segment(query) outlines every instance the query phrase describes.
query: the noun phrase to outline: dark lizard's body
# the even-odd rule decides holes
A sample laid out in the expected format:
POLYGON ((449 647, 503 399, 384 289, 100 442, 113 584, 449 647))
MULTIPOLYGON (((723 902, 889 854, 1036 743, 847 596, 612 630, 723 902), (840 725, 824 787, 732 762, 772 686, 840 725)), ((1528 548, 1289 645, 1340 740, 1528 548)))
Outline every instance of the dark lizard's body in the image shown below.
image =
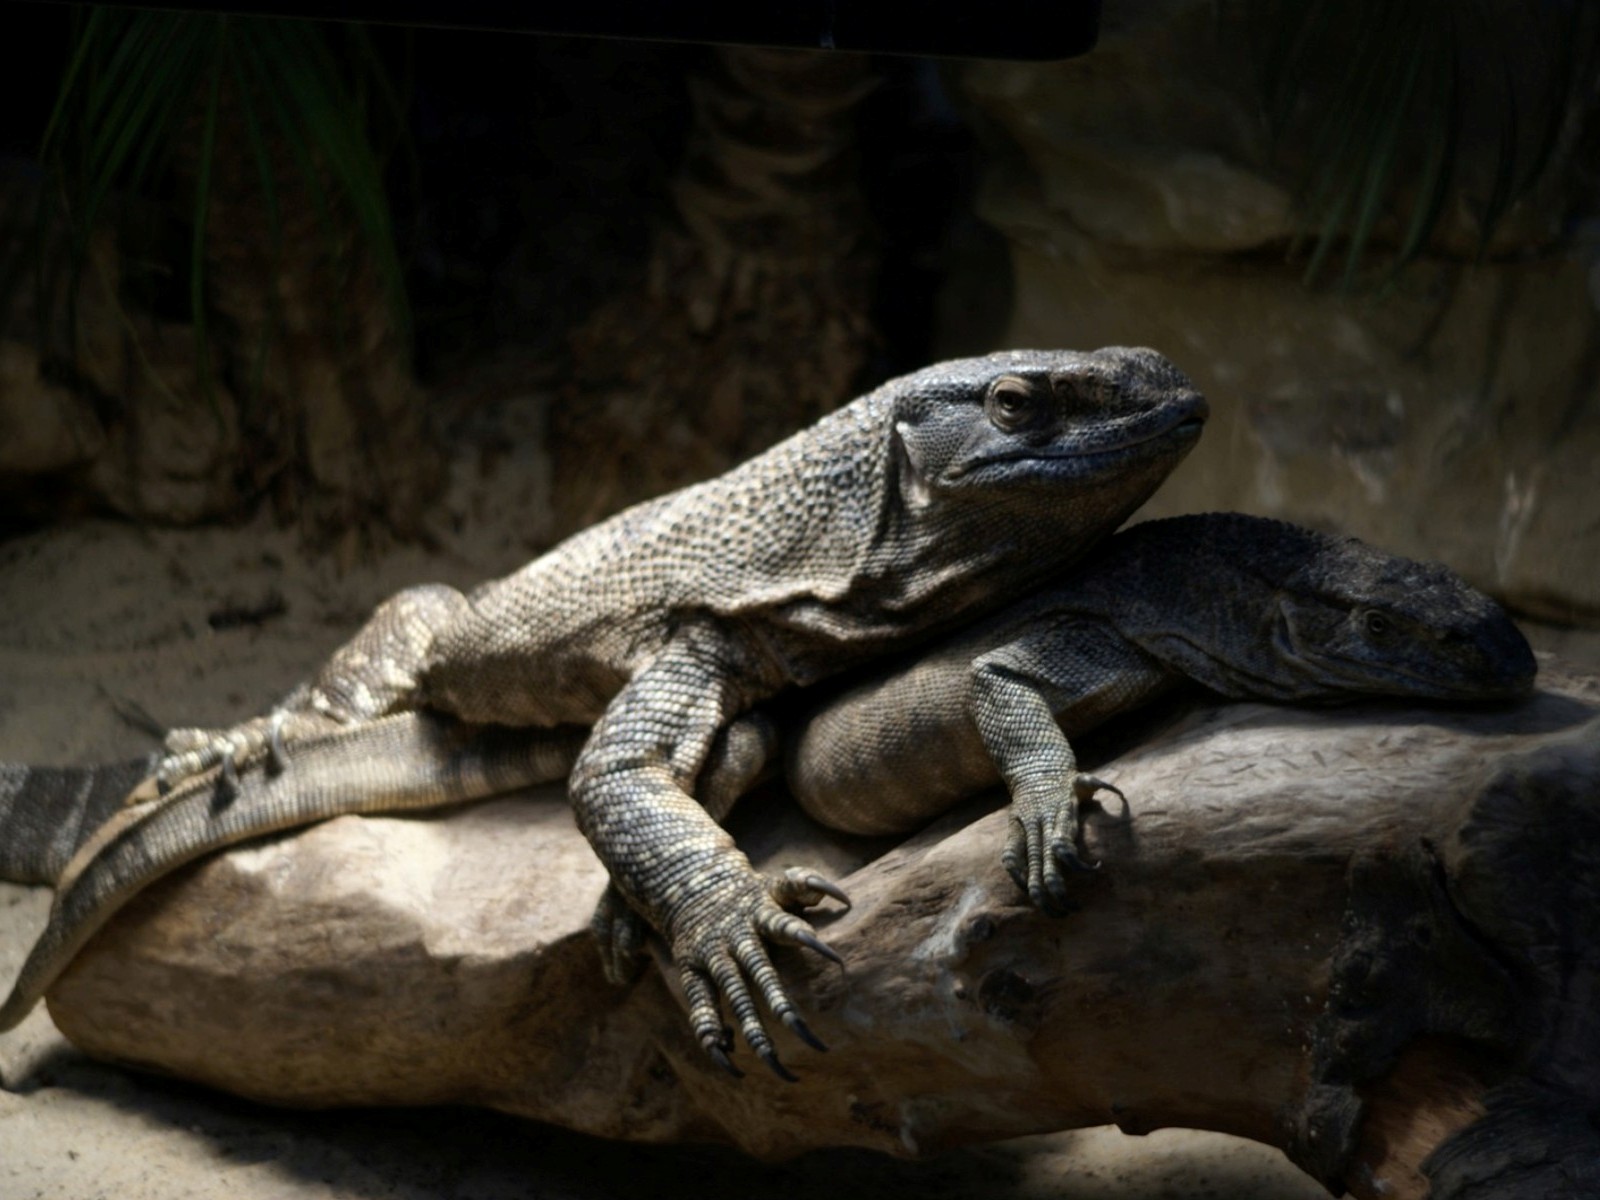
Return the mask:
POLYGON ((726 723, 759 700, 894 651, 1002 602, 1103 538, 1141 504, 1193 444, 1205 415, 1204 401, 1167 361, 1151 351, 1111 349, 1096 353, 1018 352, 948 363, 892 381, 725 476, 635 508, 574 537, 518 572, 464 595, 443 587, 414 588, 389 600, 317 676, 266 718, 217 735, 184 731, 158 772, 172 784, 221 761, 246 770, 281 740, 291 761, 305 739, 408 711, 436 712, 474 723, 538 727, 593 726, 571 773, 569 791, 578 823, 629 904, 662 933, 681 972, 693 1028, 708 1052, 727 1064, 719 1000, 727 1003, 751 1047, 776 1067, 775 1050, 759 1019, 756 998, 807 1037, 766 953, 764 938, 830 952, 786 905, 814 903, 837 889, 807 873, 772 881, 759 875, 690 794, 709 746, 726 723))
MULTIPOLYGON (((1060 866, 1072 863, 1076 797, 1083 789, 1067 738, 1186 680, 1228 695, 1315 704, 1372 695, 1475 700, 1513 698, 1529 689, 1535 666, 1527 644, 1502 610, 1446 570, 1382 554, 1361 544, 1255 518, 1214 514, 1156 522, 1119 534, 1064 584, 1051 587, 910 661, 883 669, 819 705, 791 713, 786 767, 791 789, 814 817, 845 832, 884 833, 914 828, 962 796, 1005 779, 1013 793, 1014 834, 1007 865, 1036 902, 1050 908, 1063 900, 1060 866)), ((233 841, 343 812, 437 807, 561 777, 576 755, 581 731, 555 736, 467 730, 433 716, 411 712, 335 733, 305 745, 287 773, 246 772, 236 798, 218 812, 211 778, 182 785, 171 797, 126 810, 64 874, 49 928, 0 1019, 15 1020, 120 900, 174 866, 233 841)), ((39 800, 75 781, 61 773, 39 777, 30 836, 39 870, 54 881, 77 829, 93 824, 70 789, 53 818, 67 832, 51 842, 39 800)), ((730 737, 737 749, 702 784, 719 809, 759 769, 768 741, 730 737)), ((142 760, 124 767, 123 779, 148 771, 142 760)))
POLYGON ((1067 902, 1061 868, 1075 866, 1076 798, 1103 785, 1078 773, 1069 738, 1183 684, 1198 684, 1222 697, 1316 704, 1374 695, 1443 700, 1507 700, 1530 690, 1537 666, 1526 640, 1502 608, 1445 568, 1388 555, 1359 542, 1235 513, 1153 521, 1124 531, 1082 565, 1068 586, 1046 591, 975 625, 904 665, 879 670, 810 713, 786 739, 790 787, 807 813, 831 828, 859 834, 905 833, 967 795, 1003 780, 1012 794, 1012 835, 1003 857, 1014 878, 1045 909, 1067 902))

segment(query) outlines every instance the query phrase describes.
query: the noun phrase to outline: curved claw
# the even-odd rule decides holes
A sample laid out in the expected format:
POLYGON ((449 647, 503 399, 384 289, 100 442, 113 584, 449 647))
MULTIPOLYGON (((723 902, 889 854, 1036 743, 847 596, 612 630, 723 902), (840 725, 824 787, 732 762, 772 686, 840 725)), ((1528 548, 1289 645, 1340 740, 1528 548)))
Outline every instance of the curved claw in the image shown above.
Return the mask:
POLYGON ((851 907, 853 903, 848 895, 835 884, 819 876, 811 875, 807 881, 809 886, 844 905, 847 909, 851 907))
POLYGON ((1065 878, 1072 873, 1092 874, 1100 870, 1103 863, 1082 857, 1076 844, 1081 828, 1079 803, 1104 790, 1123 796, 1117 787, 1093 775, 1075 775, 1070 785, 1070 798, 1057 792, 1052 794, 1033 793, 1016 795, 1006 843, 1000 861, 1017 888, 1027 894, 1031 905, 1052 916, 1063 915, 1076 907, 1065 878))
POLYGON ((782 907, 780 899, 824 895, 810 887, 810 872, 794 868, 775 878, 758 874, 744 864, 742 878, 729 875, 694 895, 692 903, 675 910, 665 936, 678 971, 692 1030, 704 1050, 723 1068, 731 1067, 732 1036, 721 1016, 730 1013, 739 1038, 780 1078, 794 1082, 763 1022, 762 1009, 784 1023, 801 1040, 817 1051, 826 1048, 799 1017, 768 950, 772 943, 805 947, 838 964, 842 956, 818 937, 803 917, 782 907))
POLYGON ((1064 853, 1056 852, 1056 862, 1070 870, 1082 873, 1093 873, 1100 870, 1102 866, 1102 860, 1087 861, 1074 850, 1069 850, 1064 853))
POLYGON ((272 713, 268 723, 267 742, 269 771, 274 774, 280 774, 289 766, 289 757, 284 741, 283 730, 289 714, 280 708, 272 713))
POLYGON ((837 964, 842 966, 844 962, 843 958, 834 950, 820 939, 810 932, 802 930, 793 933, 793 940, 798 944, 813 950, 837 964))
POLYGON ((798 1078, 784 1066, 778 1058, 776 1052, 770 1048, 766 1048, 760 1051, 760 1057, 777 1076, 787 1082, 798 1083, 798 1078))
POLYGON ((1074 781, 1073 786, 1077 798, 1081 800, 1091 799, 1098 791, 1107 791, 1115 795, 1126 804, 1127 798, 1124 792, 1116 786, 1096 776, 1085 774, 1078 774, 1074 781))
POLYGON ((828 1048, 809 1028, 801 1018, 794 1012, 790 1011, 782 1015, 783 1023, 804 1042, 813 1049, 822 1052, 827 1052, 828 1048))
POLYGON ((744 1072, 732 1063, 723 1047, 714 1043, 703 1046, 707 1053, 717 1065, 736 1079, 744 1078, 744 1072))
POLYGON ((809 908, 819 903, 824 896, 841 902, 847 910, 852 904, 847 894, 836 885, 819 874, 802 867, 789 867, 771 883, 771 894, 774 901, 782 907, 809 908))
POLYGON ((240 787, 238 764, 233 754, 224 754, 221 758, 221 765, 219 783, 219 799, 232 797, 238 794, 240 787))

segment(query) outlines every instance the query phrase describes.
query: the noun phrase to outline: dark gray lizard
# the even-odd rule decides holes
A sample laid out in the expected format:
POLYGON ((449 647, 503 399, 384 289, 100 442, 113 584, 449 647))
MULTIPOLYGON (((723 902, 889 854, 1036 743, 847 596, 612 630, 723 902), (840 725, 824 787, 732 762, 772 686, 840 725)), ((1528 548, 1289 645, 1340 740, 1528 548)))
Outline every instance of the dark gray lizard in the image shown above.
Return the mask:
POLYGON ((761 877, 690 793, 712 741, 730 720, 762 699, 884 655, 998 605, 1090 548, 1139 507, 1195 442, 1207 413, 1204 400, 1168 361, 1153 351, 1116 348, 1093 352, 1012 352, 946 363, 892 381, 722 477, 642 505, 580 533, 515 573, 465 595, 441 586, 412 588, 389 600, 317 676, 266 716, 228 731, 175 734, 157 775, 170 785, 219 764, 235 774, 270 754, 278 760, 314 734, 417 709, 480 724, 593 727, 569 777, 576 820, 629 905, 661 932, 679 969, 693 1030, 712 1058, 729 1066, 718 1000, 726 1003, 750 1047, 779 1070, 756 1000, 803 1037, 811 1039, 782 986, 762 940, 799 944, 835 957, 805 920, 791 911, 839 893, 817 874, 761 877))
POLYGON ((1223 697, 1303 704, 1334 703, 1364 696, 1476 701, 1512 699, 1530 691, 1537 668, 1530 646, 1504 609, 1446 568, 1384 553, 1360 542, 1243 514, 1208 514, 1149 522, 1126 530, 1079 566, 1070 585, 1042 592, 896 667, 891 665, 809 711, 785 736, 789 787, 809 815, 833 829, 862 835, 912 831, 965 796, 1004 780, 1012 799, 1011 832, 1002 860, 1015 880, 1041 908, 1058 909, 1068 903, 1062 868, 1076 868, 1077 801, 1109 785, 1078 772, 1069 738, 1183 684, 1197 684, 1223 697))
MULTIPOLYGON (((1055 909, 1065 900, 1060 868, 1075 863, 1076 800, 1104 783, 1077 774, 1069 738, 1186 681, 1232 697, 1324 704, 1373 694, 1447 700, 1509 700, 1529 690, 1536 668, 1526 641, 1502 609, 1445 569, 1380 553, 1362 543, 1234 513, 1151 522, 1119 534, 1058 584, 906 662, 880 669, 841 693, 789 707, 786 766, 790 788, 816 819, 847 832, 878 834, 914 829, 961 797, 1005 779, 1012 791, 1014 823, 1006 866, 1038 905, 1055 909)), ((538 734, 512 730, 476 731, 428 713, 406 713, 313 737, 299 748, 290 772, 243 772, 236 792, 219 807, 215 775, 184 782, 166 798, 147 788, 66 864, 111 788, 91 788, 92 769, 0 776, 0 833, 11 831, 0 874, 15 874, 22 860, 59 888, 49 925, 0 1013, 0 1029, 17 1022, 86 939, 126 898, 179 864, 236 841, 348 812, 434 808, 562 777, 577 755, 584 731, 538 734)), ((698 790, 720 818, 771 753, 770 724, 763 718, 737 723, 714 749, 698 790)), ((619 971, 638 933, 618 912, 603 944, 619 971)), ((149 759, 114 768, 118 781, 149 775, 149 759)))

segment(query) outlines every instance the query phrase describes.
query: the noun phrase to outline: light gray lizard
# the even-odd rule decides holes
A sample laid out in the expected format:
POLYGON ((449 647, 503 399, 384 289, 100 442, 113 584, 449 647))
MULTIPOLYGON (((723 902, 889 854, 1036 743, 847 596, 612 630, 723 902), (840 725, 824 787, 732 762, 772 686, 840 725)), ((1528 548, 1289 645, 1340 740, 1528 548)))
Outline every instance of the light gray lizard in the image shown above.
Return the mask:
POLYGON ((781 1072, 756 1001, 811 1041, 769 958, 763 938, 834 954, 790 907, 814 904, 838 889, 809 871, 770 880, 758 874, 690 793, 712 741, 728 722, 755 703, 914 643, 1015 596, 1107 535, 1144 501, 1194 444, 1207 413, 1204 400, 1177 369, 1154 351, 1116 348, 1089 353, 1019 351, 945 363, 892 381, 722 477, 636 507, 571 538, 521 570, 464 595, 442 586, 412 588, 387 601, 318 675, 267 716, 228 731, 176 734, 157 774, 170 785, 220 763, 234 773, 321 732, 415 709, 481 724, 593 727, 569 777, 576 820, 629 905, 661 932, 680 971, 692 1028, 713 1059, 730 1066, 718 1001, 726 1003, 751 1049, 781 1072))
MULTIPOLYGON (((1527 693, 1536 669, 1528 644, 1502 609, 1446 569, 1384 554, 1361 543, 1235 513, 1155 521, 1118 534, 1059 583, 904 663, 881 668, 837 695, 801 697, 785 716, 789 787, 817 820, 848 832, 879 834, 914 829, 961 797, 1005 779, 1013 794, 1013 836, 1003 857, 1016 880, 1042 908, 1065 902, 1060 867, 1075 864, 1076 800, 1104 783, 1077 774, 1069 738, 1186 681, 1232 697, 1324 704, 1373 694, 1445 700, 1502 700, 1527 693)), ((64 864, 95 819, 84 811, 110 788, 91 789, 88 769, 0 775, 0 832, 14 831, 0 873, 14 874, 21 858, 59 887, 50 923, 0 1014, 0 1028, 16 1023, 81 945, 126 898, 181 863, 246 838, 349 812, 434 808, 562 777, 576 757, 584 732, 475 731, 436 715, 411 712, 319 735, 300 746, 288 773, 244 772, 235 793, 219 805, 216 775, 186 781, 165 798, 148 788, 64 864)), ((771 754, 770 721, 737 722, 713 750, 698 791, 719 817, 771 754)), ((639 931, 615 911, 602 946, 621 971, 639 931)), ((114 768, 119 781, 149 773, 149 759, 114 768)))

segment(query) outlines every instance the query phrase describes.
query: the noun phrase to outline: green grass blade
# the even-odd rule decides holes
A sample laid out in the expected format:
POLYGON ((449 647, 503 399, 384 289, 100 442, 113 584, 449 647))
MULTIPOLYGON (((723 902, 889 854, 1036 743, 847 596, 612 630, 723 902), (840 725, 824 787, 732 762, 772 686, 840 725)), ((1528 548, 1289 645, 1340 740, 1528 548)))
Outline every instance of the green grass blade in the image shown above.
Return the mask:
POLYGON ((1354 287, 1365 249, 1392 190, 1397 152, 1406 123, 1426 52, 1418 37, 1410 44, 1400 85, 1389 99, 1386 116, 1380 123, 1382 127, 1376 139, 1370 144, 1366 162, 1366 176, 1347 250, 1343 284, 1347 289, 1354 287))
POLYGON ((1434 124, 1435 131, 1419 179, 1419 190, 1424 199, 1413 205, 1409 224, 1391 268, 1391 275, 1420 254, 1442 214, 1453 185, 1460 126, 1460 67, 1455 39, 1450 37, 1436 44, 1432 73, 1437 77, 1435 102, 1431 106, 1434 111, 1444 114, 1444 121, 1434 124))
POLYGON ((93 32, 106 17, 107 9, 91 8, 85 21, 75 31, 75 40, 63 81, 59 89, 40 144, 41 158, 48 160, 57 144, 72 107, 72 99, 81 83, 86 64, 94 51, 96 42, 93 32))
POLYGON ((403 277, 398 258, 381 171, 351 106, 341 91, 337 67, 324 41, 307 26, 287 24, 274 32, 279 39, 285 92, 318 154, 315 164, 326 171, 353 215, 400 329, 408 329, 409 317, 404 300, 403 277))
POLYGON ((1345 218, 1356 203, 1356 195, 1363 172, 1364 150, 1379 134, 1386 118, 1385 107, 1373 99, 1382 96, 1387 74, 1397 53, 1389 26, 1382 25, 1370 38, 1381 50, 1356 56, 1361 70, 1348 78, 1340 95, 1334 100, 1335 110, 1345 115, 1343 120, 1325 122, 1313 160, 1323 164, 1314 174, 1303 207, 1313 221, 1320 219, 1321 228, 1303 279, 1307 286, 1313 285, 1338 241, 1345 218))

